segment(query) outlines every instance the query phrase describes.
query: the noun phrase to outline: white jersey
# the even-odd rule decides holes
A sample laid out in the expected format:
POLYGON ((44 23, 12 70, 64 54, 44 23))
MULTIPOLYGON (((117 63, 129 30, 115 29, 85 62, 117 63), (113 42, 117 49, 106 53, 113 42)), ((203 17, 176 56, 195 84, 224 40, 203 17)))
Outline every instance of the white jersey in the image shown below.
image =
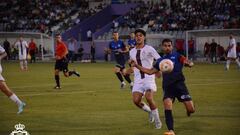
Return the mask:
MULTIPOLYGON (((131 48, 130 55, 130 59, 136 61, 138 65, 140 65, 145 68, 151 69, 153 66, 153 62, 155 58, 156 60, 160 58, 160 56, 157 52, 152 46, 146 45, 144 47, 140 49, 136 49, 136 47, 132 49, 131 48)), ((155 84, 155 75, 151 75, 145 74, 141 72, 136 68, 134 68, 134 83, 142 83, 144 81, 150 82, 154 82, 155 84)))
POLYGON ((24 41, 19 41, 15 43, 15 46, 18 48, 19 52, 19 60, 26 60, 27 58, 27 53, 28 43, 27 42, 23 40, 24 41))
POLYGON ((236 58, 237 57, 236 50, 236 42, 234 38, 232 38, 231 40, 230 38, 229 45, 230 46, 232 46, 232 48, 228 50, 228 52, 227 57, 232 58, 236 58))
MULTIPOLYGON (((4 81, 4 79, 2 75, 2 71, 1 60, 0 61, 0 80, 3 81, 4 81)), ((4 48, 0 46, 0 54, 2 54, 6 51, 5 50, 4 48)))

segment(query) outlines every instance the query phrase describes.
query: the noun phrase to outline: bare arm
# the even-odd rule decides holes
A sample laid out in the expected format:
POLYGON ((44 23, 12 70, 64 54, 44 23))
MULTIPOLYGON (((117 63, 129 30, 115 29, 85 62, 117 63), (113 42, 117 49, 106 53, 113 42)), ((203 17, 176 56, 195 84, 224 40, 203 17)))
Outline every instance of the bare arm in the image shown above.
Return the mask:
POLYGON ((8 53, 4 52, 0 54, 0 60, 1 60, 8 55, 6 54, 8 53))

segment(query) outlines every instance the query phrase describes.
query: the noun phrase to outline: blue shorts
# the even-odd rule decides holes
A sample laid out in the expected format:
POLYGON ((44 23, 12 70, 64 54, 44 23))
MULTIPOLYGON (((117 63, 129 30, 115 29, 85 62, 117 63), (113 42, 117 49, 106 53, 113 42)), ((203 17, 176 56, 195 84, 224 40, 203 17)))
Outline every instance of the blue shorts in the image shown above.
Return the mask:
POLYGON ((184 82, 185 81, 178 81, 170 85, 163 88, 164 95, 163 96, 163 100, 167 98, 169 98, 173 99, 174 102, 175 98, 177 98, 179 102, 190 101, 192 100, 191 96, 190 96, 187 88, 184 82))

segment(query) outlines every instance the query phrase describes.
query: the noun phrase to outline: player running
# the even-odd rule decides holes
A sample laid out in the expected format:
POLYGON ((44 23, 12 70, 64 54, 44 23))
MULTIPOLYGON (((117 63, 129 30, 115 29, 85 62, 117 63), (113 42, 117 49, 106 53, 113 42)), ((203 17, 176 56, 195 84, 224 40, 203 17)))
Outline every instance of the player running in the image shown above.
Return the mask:
POLYGON ((162 73, 163 79, 162 83, 163 93, 164 93, 163 98, 165 113, 165 120, 167 127, 169 131, 165 132, 164 135, 175 135, 174 130, 174 123, 172 113, 172 106, 175 99, 177 97, 178 101, 183 102, 186 108, 187 112, 187 116, 190 116, 192 112, 194 114, 195 110, 192 99, 185 84, 185 78, 182 71, 183 66, 193 67, 193 63, 189 61, 182 55, 176 52, 173 52, 173 48, 172 41, 169 39, 164 39, 162 42, 162 48, 164 52, 164 56, 161 58, 159 58, 153 68, 146 68, 142 66, 134 61, 132 61, 132 65, 139 69, 140 70, 144 73, 146 73, 150 75, 160 71, 159 67, 159 63, 164 59, 170 59, 174 64, 174 68, 172 72, 170 73, 162 73))
MULTIPOLYGON (((161 121, 159 117, 158 109, 155 102, 153 98, 154 94, 157 90, 155 80, 155 75, 149 75, 144 73, 138 69, 134 67, 134 83, 132 91, 132 96, 134 104, 141 109, 149 113, 150 122, 154 122, 155 120, 155 127, 156 129, 160 129, 162 125, 161 121), (144 95, 148 103, 148 105, 141 100, 144 95)), ((135 32, 136 38, 136 47, 130 50, 130 60, 136 61, 138 65, 140 65, 143 67, 148 68, 152 68, 154 59, 156 60, 156 59, 160 58, 160 57, 156 50, 152 47, 144 43, 146 35, 145 31, 141 29, 137 29, 135 32)))
POLYGON ((5 56, 6 58, 7 54, 4 49, 0 46, 0 90, 7 96, 15 103, 16 103, 18 107, 18 111, 17 114, 19 114, 23 112, 24 108, 27 105, 19 99, 15 94, 16 93, 13 93, 7 85, 5 81, 5 80, 2 75, 2 70, 1 61, 5 56))
POLYGON ((120 81, 121 83, 120 88, 123 89, 126 85, 126 84, 123 79, 122 75, 123 75, 125 79, 130 85, 130 89, 132 89, 133 84, 130 78, 130 74, 126 73, 125 64, 126 62, 124 54, 128 52, 128 49, 123 42, 119 38, 118 32, 113 32, 113 42, 112 40, 109 44, 109 48, 112 53, 114 53, 115 58, 116 62, 116 64, 114 70, 114 71, 116 75, 120 81))
POLYGON ((59 35, 60 34, 56 35, 56 50, 55 50, 56 52, 55 57, 56 61, 55 66, 55 76, 56 86, 53 88, 57 89, 61 89, 60 82, 59 72, 62 71, 63 71, 65 77, 68 77, 72 75, 73 74, 79 77, 80 77, 80 74, 78 72, 74 71, 69 71, 68 68, 68 60, 67 58, 68 50, 65 44, 62 40, 61 36, 59 35))

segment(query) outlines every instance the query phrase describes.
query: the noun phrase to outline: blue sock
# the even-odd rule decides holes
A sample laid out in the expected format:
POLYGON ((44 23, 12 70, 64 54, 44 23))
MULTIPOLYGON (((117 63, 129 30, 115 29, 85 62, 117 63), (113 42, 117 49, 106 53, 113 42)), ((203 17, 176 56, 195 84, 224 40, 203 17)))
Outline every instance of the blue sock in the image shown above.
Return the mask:
POLYGON ((174 130, 173 127, 174 129, 173 125, 174 121, 173 122, 172 110, 165 110, 165 119, 168 130, 174 130))

